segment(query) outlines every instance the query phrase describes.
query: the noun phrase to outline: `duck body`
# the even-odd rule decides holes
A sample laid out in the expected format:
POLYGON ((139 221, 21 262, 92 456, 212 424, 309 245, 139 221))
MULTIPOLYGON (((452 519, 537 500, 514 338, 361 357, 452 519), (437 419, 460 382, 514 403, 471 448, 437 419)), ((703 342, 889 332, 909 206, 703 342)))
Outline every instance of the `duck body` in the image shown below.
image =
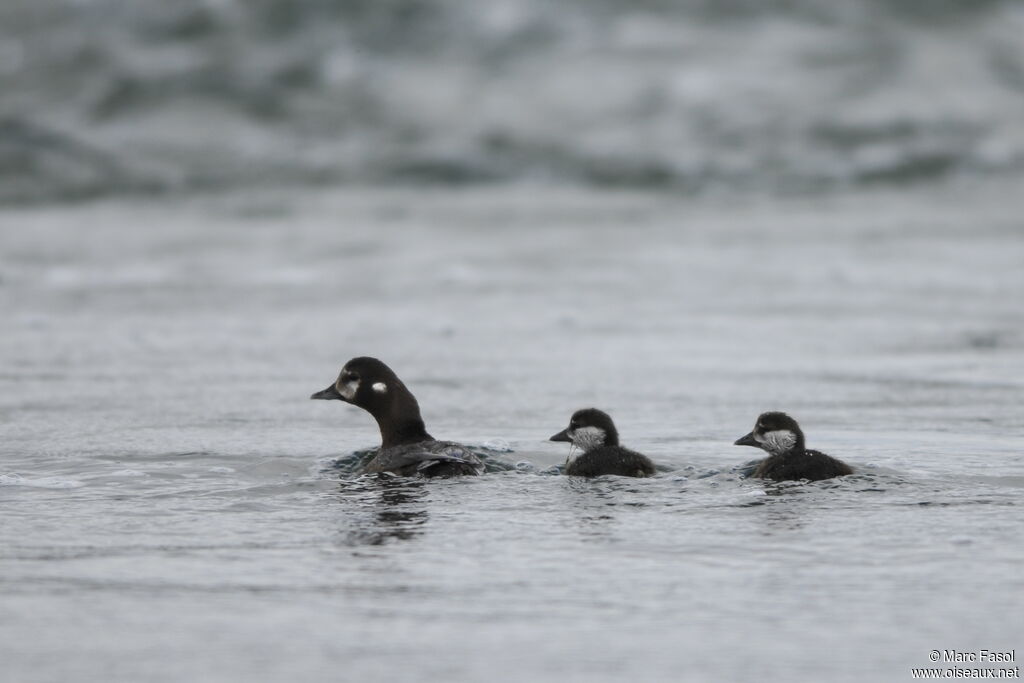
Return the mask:
POLYGON ((845 463, 819 451, 811 449, 798 450, 769 456, 760 462, 754 471, 753 477, 775 481, 804 480, 817 481, 852 474, 854 470, 845 463))
POLYGON ((652 462, 645 455, 629 449, 617 446, 603 446, 586 452, 570 461, 564 470, 566 475, 589 477, 605 475, 612 475, 636 477, 646 477, 654 474, 655 468, 652 462))
POLYGON ((458 443, 446 441, 430 440, 378 449, 377 455, 364 467, 363 473, 390 473, 402 476, 448 477, 480 474, 483 466, 478 457, 466 447, 458 443))

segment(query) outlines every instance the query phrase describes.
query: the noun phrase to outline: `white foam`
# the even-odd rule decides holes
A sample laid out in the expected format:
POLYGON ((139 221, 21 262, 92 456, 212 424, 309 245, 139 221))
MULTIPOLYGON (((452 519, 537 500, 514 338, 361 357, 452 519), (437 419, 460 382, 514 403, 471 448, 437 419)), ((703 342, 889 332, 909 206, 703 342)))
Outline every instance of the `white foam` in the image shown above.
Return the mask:
POLYGON ((36 488, 59 489, 67 489, 78 488, 84 486, 84 482, 71 479, 64 479, 56 477, 24 477, 16 473, 0 475, 0 485, 33 487, 36 488))
POLYGON ((127 477, 143 477, 148 476, 146 473, 138 470, 130 469, 124 469, 113 472, 110 476, 127 477))

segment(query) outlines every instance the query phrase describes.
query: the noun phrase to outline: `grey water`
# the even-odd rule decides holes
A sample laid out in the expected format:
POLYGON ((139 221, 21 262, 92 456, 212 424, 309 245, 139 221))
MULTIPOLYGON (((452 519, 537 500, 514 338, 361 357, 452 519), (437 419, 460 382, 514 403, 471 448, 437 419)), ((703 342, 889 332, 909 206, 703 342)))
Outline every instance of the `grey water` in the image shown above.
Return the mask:
POLYGON ((4 683, 238 681, 908 681, 935 650, 1024 652, 1024 198, 1024 2, 1005 0, 472 1, 6 0, 0 4, 0 680, 4 683), (358 461, 379 439, 371 417, 352 406, 309 400, 355 355, 375 355, 391 365, 419 399, 429 432, 485 454, 487 475, 447 481, 358 477, 358 461), (758 454, 730 444, 769 409, 789 411, 805 428, 809 445, 849 462, 858 473, 836 481, 774 485, 743 478, 737 468, 758 454), (647 480, 561 477, 567 446, 545 440, 586 405, 610 412, 626 445, 652 457, 660 472, 647 480))
POLYGON ((793 198, 683 198, 662 193, 543 188, 284 190, 12 208, 0 212, 0 299, 4 312, 0 384, 0 679, 5 681, 554 680, 907 680, 933 649, 1010 649, 1022 646, 1024 438, 1024 268, 1019 184, 985 181, 793 198), (379 438, 370 416, 351 406, 309 400, 352 355, 385 358, 418 397, 430 432, 485 451, 495 470, 480 477, 441 481, 355 477, 349 465, 379 438), (764 409, 785 409, 801 420, 811 445, 852 463, 856 476, 811 484, 765 485, 733 471, 755 452, 730 445, 764 409), (545 438, 565 426, 572 410, 589 404, 611 412, 625 444, 648 454, 663 470, 654 478, 581 480, 551 473, 568 453, 545 438))

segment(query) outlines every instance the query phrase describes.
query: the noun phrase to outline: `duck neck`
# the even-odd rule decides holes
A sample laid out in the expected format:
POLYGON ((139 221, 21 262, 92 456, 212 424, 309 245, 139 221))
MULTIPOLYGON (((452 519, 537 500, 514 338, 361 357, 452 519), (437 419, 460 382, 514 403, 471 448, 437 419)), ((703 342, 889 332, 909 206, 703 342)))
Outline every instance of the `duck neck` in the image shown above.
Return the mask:
POLYGON ((411 394, 406 391, 398 394, 385 411, 374 414, 381 433, 383 448, 425 441, 434 441, 433 437, 425 430, 425 426, 421 417, 417 401, 411 394))

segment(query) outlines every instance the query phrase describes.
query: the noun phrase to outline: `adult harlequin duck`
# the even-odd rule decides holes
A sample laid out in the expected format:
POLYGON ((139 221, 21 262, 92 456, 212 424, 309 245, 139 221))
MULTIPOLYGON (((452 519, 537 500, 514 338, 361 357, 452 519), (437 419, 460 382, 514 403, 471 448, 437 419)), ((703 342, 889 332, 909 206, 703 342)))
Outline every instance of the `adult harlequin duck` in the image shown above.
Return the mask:
POLYGON ((617 431, 609 415, 597 409, 589 408, 576 411, 572 416, 568 428, 550 437, 551 441, 569 442, 583 452, 574 458, 571 448, 564 474, 588 477, 611 475, 642 477, 653 475, 655 469, 653 463, 644 455, 620 446, 617 431))
POLYGON ((480 474, 484 468, 478 457, 466 447, 456 443, 436 440, 426 431, 416 399, 392 370, 380 360, 370 357, 357 357, 347 362, 341 371, 336 382, 325 389, 312 395, 310 399, 326 399, 341 400, 364 409, 374 417, 380 429, 382 444, 376 455, 364 468, 365 473, 392 473, 405 476, 451 476, 480 474))
POLYGON ((748 434, 735 441, 735 445, 753 446, 764 449, 770 455, 757 465, 753 472, 753 477, 777 481, 806 479, 814 481, 852 474, 854 469, 839 460, 818 451, 805 448, 804 433, 793 418, 782 412, 767 412, 760 415, 753 430, 748 434))

